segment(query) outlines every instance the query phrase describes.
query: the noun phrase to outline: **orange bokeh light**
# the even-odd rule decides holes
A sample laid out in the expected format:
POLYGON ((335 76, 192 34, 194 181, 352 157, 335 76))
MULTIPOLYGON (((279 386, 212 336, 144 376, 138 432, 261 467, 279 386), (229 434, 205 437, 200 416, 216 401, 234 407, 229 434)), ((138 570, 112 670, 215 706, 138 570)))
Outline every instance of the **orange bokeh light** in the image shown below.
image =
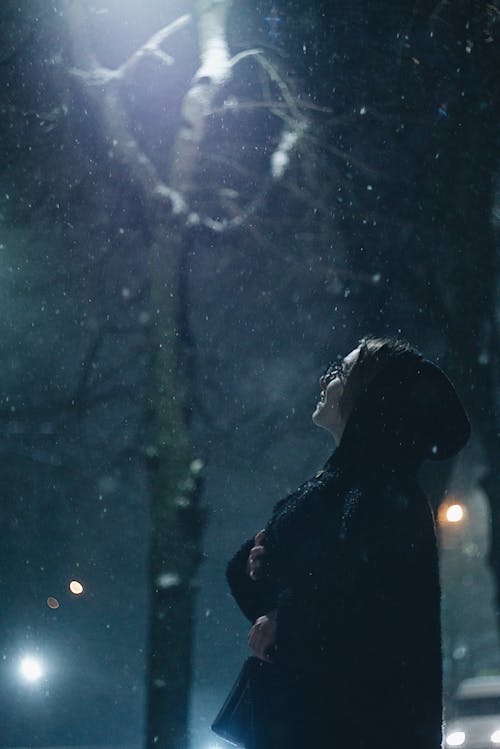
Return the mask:
POLYGON ((447 507, 446 514, 446 518, 448 522, 452 523, 456 523, 461 521, 464 517, 464 512, 463 507, 459 504, 453 504, 447 507))
POLYGON ((440 506, 438 514, 438 520, 441 525, 458 525, 464 521, 466 516, 466 508, 459 502, 449 500, 440 506))

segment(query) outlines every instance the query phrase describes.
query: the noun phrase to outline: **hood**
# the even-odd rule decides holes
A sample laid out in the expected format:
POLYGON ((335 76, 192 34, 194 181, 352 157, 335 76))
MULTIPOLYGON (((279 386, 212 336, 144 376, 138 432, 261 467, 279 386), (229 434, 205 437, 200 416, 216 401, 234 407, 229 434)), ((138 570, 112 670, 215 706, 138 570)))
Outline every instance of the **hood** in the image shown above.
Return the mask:
POLYGON ((441 460, 450 458, 457 454, 470 438, 470 426, 468 418, 453 385, 441 369, 414 352, 405 352, 385 366, 362 391, 350 415, 339 446, 336 452, 336 462, 343 457, 350 461, 356 459, 391 468, 401 467, 416 468, 426 459, 441 460))

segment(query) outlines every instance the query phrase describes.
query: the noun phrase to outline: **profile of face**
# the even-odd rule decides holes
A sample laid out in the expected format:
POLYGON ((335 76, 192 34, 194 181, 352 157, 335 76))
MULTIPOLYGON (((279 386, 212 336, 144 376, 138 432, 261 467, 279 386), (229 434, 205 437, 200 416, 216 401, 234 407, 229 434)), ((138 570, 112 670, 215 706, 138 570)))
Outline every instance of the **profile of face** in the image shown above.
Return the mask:
POLYGON ((341 439, 347 420, 348 415, 342 414, 341 406, 346 380, 360 353, 360 347, 357 347, 346 356, 338 365, 329 368, 326 374, 321 377, 319 381, 321 390, 320 398, 312 415, 313 423, 330 432, 338 445, 341 439))

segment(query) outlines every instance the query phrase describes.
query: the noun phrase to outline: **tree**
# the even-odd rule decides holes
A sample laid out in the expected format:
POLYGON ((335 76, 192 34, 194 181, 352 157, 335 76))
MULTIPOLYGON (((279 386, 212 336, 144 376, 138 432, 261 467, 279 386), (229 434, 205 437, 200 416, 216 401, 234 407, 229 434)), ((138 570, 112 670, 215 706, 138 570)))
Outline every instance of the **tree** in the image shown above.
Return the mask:
MULTIPOLYGON (((192 375, 183 273, 186 252, 193 233, 201 227, 211 232, 224 232, 244 223, 249 206, 238 209, 229 217, 211 217, 197 195, 197 182, 201 177, 200 154, 204 147, 207 118, 213 113, 238 64, 251 57, 257 59, 267 76, 264 105, 271 109, 285 106, 280 116, 289 126, 277 128, 275 148, 270 155, 271 172, 264 185, 283 174, 289 154, 301 132, 300 114, 282 80, 258 50, 244 50, 230 58, 226 28, 229 3, 225 0, 200 0, 195 3, 193 15, 184 15, 163 27, 116 69, 105 68, 95 59, 89 27, 89 8, 69 1, 62 4, 71 43, 74 81, 80 83, 100 130, 103 145, 109 153, 113 178, 113 160, 121 166, 147 218, 150 236, 149 272, 151 365, 148 404, 150 419, 149 439, 145 451, 149 467, 152 510, 151 589, 152 607, 149 653, 147 746, 181 747, 185 746, 191 658, 195 573, 201 558, 201 534, 205 514, 200 506, 200 481, 201 461, 192 455, 189 425, 190 380, 192 375), (164 50, 171 36, 189 28, 197 43, 200 63, 190 82, 186 80, 166 163, 167 179, 162 179, 160 166, 151 155, 151 144, 142 143, 134 133, 134 122, 126 107, 123 87, 146 57, 160 63, 163 69, 158 84, 175 60, 164 50)), ((267 189, 260 186, 258 200, 267 189)))

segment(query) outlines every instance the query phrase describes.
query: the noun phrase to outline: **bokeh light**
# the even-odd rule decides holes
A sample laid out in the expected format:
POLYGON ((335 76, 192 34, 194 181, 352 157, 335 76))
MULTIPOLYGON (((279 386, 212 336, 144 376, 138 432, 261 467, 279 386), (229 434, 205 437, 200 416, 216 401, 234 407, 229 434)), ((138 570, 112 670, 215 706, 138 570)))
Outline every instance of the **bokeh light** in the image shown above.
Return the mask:
POLYGON ((79 595, 83 594, 84 588, 81 582, 74 580, 72 580, 69 585, 69 588, 71 592, 75 595, 79 595))
POLYGON ((464 517, 464 510, 461 504, 452 504, 447 508, 446 513, 446 518, 448 522, 452 523, 456 523, 462 521, 464 517))
POLYGON ((20 665, 20 674, 26 681, 35 682, 39 680, 43 675, 43 668, 39 659, 31 656, 27 656, 22 658, 20 665))
POLYGON ((464 744, 465 740, 465 733, 462 731, 456 731, 447 736, 446 742, 448 746, 460 746, 464 744))
POLYGON ((59 602, 55 597, 51 596, 50 595, 47 599, 47 604, 49 608, 54 609, 60 608, 59 607, 59 602))
POLYGON ((465 520, 467 511, 464 505, 454 499, 450 498, 440 505, 438 512, 438 521, 441 526, 445 527, 451 525, 458 525, 465 520))

